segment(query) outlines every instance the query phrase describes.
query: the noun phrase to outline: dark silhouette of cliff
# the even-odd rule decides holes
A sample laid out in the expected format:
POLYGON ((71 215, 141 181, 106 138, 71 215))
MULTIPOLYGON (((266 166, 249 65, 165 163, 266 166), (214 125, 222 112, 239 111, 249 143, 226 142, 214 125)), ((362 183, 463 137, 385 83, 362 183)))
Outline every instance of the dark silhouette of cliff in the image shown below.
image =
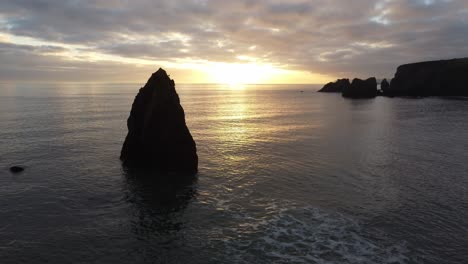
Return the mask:
POLYGON ((448 60, 430 61, 407 64, 399 66, 395 75, 389 84, 387 80, 383 79, 381 83, 381 90, 377 92, 376 85, 377 87, 376 78, 370 78, 364 81, 359 79, 354 79, 350 85, 348 79, 340 79, 335 82, 331 82, 325 85, 319 92, 341 92, 343 97, 356 98, 372 98, 381 95, 392 97, 397 96, 426 97, 424 96, 468 96, 468 58, 461 58, 448 60))
POLYGON ((351 84, 349 80, 345 78, 341 79, 336 80, 338 81, 328 83, 321 89, 317 92, 336 93, 341 93, 343 97, 352 98, 372 98, 377 96, 377 84, 376 79, 373 77, 366 80, 354 79, 351 84))
POLYGON ((389 89, 383 90, 383 94, 387 96, 468 96, 468 58, 422 62, 402 65, 398 67, 395 76, 392 80, 389 89))
POLYGON ((337 93, 341 93, 344 90, 349 88, 351 84, 350 85, 349 79, 339 79, 335 82, 330 82, 326 84, 323 88, 318 91, 319 92, 337 93))
POLYGON ((178 96, 175 89, 175 84, 163 69, 159 69, 157 72, 153 73, 144 87, 140 89, 132 105, 132 108, 127 122, 128 132, 123 145, 120 158, 124 166, 133 167, 149 167, 158 171, 169 172, 197 173, 198 165, 198 157, 196 151, 196 145, 185 122, 185 115, 178 96))
POLYGON ((376 78, 372 77, 373 78, 368 78, 367 80, 363 80, 355 78, 352 82, 349 88, 343 90, 342 95, 343 97, 354 98, 373 98, 377 96, 377 83, 376 78))

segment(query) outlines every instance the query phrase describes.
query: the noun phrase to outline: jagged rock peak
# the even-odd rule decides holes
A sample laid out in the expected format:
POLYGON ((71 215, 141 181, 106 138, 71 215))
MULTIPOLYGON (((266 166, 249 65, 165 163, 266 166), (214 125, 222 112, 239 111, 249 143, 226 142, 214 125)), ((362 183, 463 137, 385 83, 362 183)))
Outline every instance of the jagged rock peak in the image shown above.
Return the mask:
POLYGON ((132 105, 130 115, 127 121, 128 133, 122 148, 120 158, 125 166, 134 167, 150 167, 161 171, 174 172, 183 172, 196 173, 198 165, 198 157, 196 151, 196 145, 185 122, 185 115, 175 88, 175 84, 173 80, 169 78, 165 70, 161 69, 153 73, 143 88, 140 89, 132 105))

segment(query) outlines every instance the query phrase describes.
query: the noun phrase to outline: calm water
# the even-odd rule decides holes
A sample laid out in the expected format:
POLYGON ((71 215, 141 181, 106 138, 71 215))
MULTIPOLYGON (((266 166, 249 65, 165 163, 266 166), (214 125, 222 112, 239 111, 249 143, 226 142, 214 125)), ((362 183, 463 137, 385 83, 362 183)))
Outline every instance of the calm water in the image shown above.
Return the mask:
POLYGON ((186 116, 188 125, 197 143, 200 162, 196 181, 182 186, 174 186, 149 180, 142 172, 125 172, 118 158, 126 132, 126 119, 139 85, 15 85, 1 84, 0 90, 0 263, 343 263, 467 263, 468 253, 468 101, 436 98, 423 99, 379 98, 372 100, 347 100, 338 95, 315 93, 315 86, 255 86, 233 91, 227 87, 177 85, 186 116), (7 167, 17 164, 27 167, 23 174, 11 175, 7 167))

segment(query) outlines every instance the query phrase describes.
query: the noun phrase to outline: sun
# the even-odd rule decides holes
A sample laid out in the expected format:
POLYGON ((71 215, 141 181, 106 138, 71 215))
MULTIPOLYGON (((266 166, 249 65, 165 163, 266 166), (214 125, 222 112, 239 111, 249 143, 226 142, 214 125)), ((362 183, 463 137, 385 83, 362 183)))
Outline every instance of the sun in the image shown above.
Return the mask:
MULTIPOLYGON (((184 69, 190 69, 189 72, 193 72, 193 69, 197 69, 196 79, 196 83, 213 83, 226 85, 231 89, 244 89, 248 87, 248 84, 318 84, 325 83, 337 78, 330 76, 299 69, 293 69, 288 65, 284 65, 262 62, 258 60, 241 62, 216 62, 210 61, 184 62, 179 65, 184 69)), ((184 74, 185 78, 189 75, 184 74)))
POLYGON ((253 63, 217 63, 212 67, 211 74, 215 82, 228 85, 234 87, 241 87, 245 84, 255 84, 264 82, 268 82, 269 78, 274 74, 274 69, 269 65, 265 65, 253 63))

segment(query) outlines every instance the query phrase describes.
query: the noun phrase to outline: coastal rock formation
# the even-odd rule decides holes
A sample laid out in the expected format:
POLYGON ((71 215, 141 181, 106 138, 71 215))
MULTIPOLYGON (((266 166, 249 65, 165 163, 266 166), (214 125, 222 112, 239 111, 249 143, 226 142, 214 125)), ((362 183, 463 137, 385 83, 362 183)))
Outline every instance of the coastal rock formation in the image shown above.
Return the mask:
POLYGON ((403 65, 399 66, 388 90, 384 90, 383 94, 387 96, 468 96, 468 58, 422 62, 403 65))
POLYGON ((350 84, 349 79, 339 79, 335 82, 331 82, 327 84, 321 89, 318 92, 338 93, 344 92, 342 91, 350 87, 350 84))
POLYGON ((377 96, 377 82, 375 77, 373 77, 366 80, 363 80, 355 78, 352 82, 349 88, 343 90, 342 95, 343 97, 354 98, 373 98, 377 96))
POLYGON ((134 100, 130 114, 127 121, 128 133, 122 148, 120 158, 125 166, 132 167, 150 167, 165 172, 197 173, 198 164, 198 157, 196 151, 196 145, 185 122, 185 115, 178 96, 175 89, 175 84, 163 69, 160 69, 152 75, 144 87, 140 89, 134 100))
POLYGON ((10 172, 14 173, 18 173, 24 171, 24 168, 19 166, 13 166, 9 168, 10 172))
POLYGON ((384 78, 381 82, 380 86, 383 93, 383 91, 388 91, 388 90, 390 87, 390 85, 388 81, 386 81, 388 80, 384 78))

